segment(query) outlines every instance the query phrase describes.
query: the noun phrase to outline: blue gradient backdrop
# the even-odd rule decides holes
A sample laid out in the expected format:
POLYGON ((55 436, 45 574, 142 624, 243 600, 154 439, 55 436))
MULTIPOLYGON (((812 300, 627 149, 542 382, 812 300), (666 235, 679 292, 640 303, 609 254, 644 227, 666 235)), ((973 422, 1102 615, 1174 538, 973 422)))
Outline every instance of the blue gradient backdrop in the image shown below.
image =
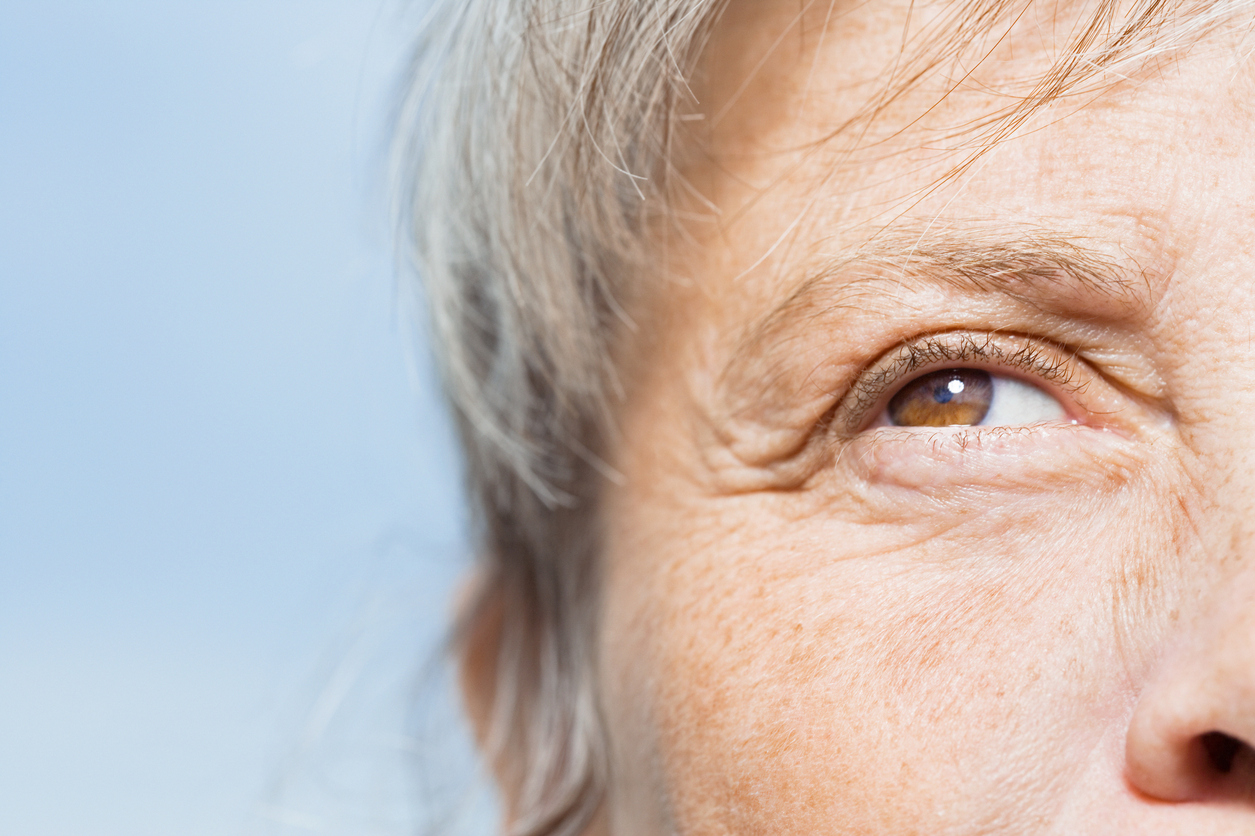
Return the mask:
POLYGON ((210 834, 266 832, 401 832, 425 815, 426 794, 445 792, 416 761, 437 759, 442 781, 461 744, 429 740, 414 718, 450 715, 446 678, 421 678, 463 561, 463 522, 453 438, 396 295, 383 179, 387 110, 417 12, 382 2, 4 2, 0 28, 0 834, 210 834))

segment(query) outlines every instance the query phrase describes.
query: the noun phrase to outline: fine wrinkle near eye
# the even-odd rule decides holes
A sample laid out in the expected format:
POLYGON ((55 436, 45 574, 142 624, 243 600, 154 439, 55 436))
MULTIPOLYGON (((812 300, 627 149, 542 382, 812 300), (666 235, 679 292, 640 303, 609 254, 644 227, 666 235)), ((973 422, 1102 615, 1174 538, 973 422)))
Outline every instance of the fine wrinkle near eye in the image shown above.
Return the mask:
POLYGON ((1067 414, 1060 402, 1039 388, 1012 377, 992 374, 983 369, 942 369, 923 375, 909 382, 888 402, 886 419, 890 425, 902 427, 1014 426, 1067 419, 1067 414))

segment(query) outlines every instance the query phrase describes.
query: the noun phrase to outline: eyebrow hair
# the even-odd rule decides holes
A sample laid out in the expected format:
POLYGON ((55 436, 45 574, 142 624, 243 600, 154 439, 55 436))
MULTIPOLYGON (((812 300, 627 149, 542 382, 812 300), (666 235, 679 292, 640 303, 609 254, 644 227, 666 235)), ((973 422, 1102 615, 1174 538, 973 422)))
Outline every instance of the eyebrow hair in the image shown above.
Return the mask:
POLYGON ((1147 308, 1149 287, 1143 270, 1133 274, 1117 265, 1113 258, 1081 243, 1081 239, 1036 230, 1015 236, 975 230, 928 240, 899 231, 876 238, 849 255, 828 260, 799 283, 790 294, 748 330, 741 346, 748 349, 773 335, 788 322, 826 309, 846 307, 858 302, 858 298, 886 283, 920 282, 940 285, 968 294, 1001 294, 1042 309, 1084 306, 1085 313, 1096 318, 1120 319, 1147 308))

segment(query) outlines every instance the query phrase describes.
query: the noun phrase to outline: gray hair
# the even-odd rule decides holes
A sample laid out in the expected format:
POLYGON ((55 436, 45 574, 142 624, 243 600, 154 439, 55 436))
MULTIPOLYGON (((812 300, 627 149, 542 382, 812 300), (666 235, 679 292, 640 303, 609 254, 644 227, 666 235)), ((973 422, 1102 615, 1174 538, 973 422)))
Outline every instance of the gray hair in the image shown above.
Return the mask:
MULTIPOLYGON (((455 0, 438 4, 423 32, 399 113, 394 172, 401 218, 426 290, 434 342, 467 457, 467 477, 480 538, 481 585, 458 630, 461 641, 486 622, 496 623, 495 676, 483 748, 508 787, 512 835, 575 834, 584 830, 599 806, 609 770, 593 681, 599 492, 612 473, 604 462, 620 392, 614 360, 633 330, 623 306, 650 270, 644 231, 664 210, 680 142, 675 119, 682 106, 698 107, 687 84, 726 0, 455 0)), ((1017 98, 972 145, 976 154, 1005 137, 1039 108, 1094 79, 1104 83, 1129 61, 1167 54, 1247 1, 1099 0, 1089 22, 1032 90, 1017 98)), ((940 63, 979 33, 1014 21, 1033 0, 960 0, 920 60, 940 63)), ((884 83, 897 93, 923 75, 917 62, 884 83)))
POLYGON ((485 752, 492 760, 520 759, 512 783, 512 833, 578 833, 596 809, 605 768, 591 674, 598 488, 608 471, 600 455, 612 428, 615 340, 629 326, 620 306, 629 273, 642 264, 642 230, 666 177, 671 144, 670 117, 689 94, 685 82, 721 0, 460 0, 443 4, 425 30, 400 120, 402 139, 394 181, 405 184, 402 205, 428 298, 434 339, 467 456, 467 474, 483 541, 479 610, 471 606, 467 623, 483 618, 482 608, 504 607, 494 703, 485 752))

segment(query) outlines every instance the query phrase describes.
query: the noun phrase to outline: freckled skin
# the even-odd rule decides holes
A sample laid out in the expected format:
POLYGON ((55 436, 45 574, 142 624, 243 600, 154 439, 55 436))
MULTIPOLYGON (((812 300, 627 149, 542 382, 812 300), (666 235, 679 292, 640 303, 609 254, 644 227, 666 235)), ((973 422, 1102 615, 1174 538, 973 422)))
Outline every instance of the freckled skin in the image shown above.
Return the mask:
MULTIPOLYGON (((900 9, 875 5, 850 12, 821 42, 787 39, 742 91, 739 82, 796 12, 796 4, 736 6, 716 33, 698 98, 707 114, 724 113, 686 176, 718 210, 666 245, 674 276, 634 314, 647 324, 626 371, 630 388, 614 463, 625 478, 608 496, 598 673, 613 759, 602 829, 617 834, 1255 834, 1255 779, 1245 747, 1228 773, 1209 762, 1198 741, 1212 731, 1250 745, 1255 737, 1255 504, 1255 243, 1255 171, 1249 71, 1221 35, 1077 109, 1064 105, 985 156, 965 177, 922 193, 955 163, 920 128, 899 130, 946 82, 940 77, 902 98, 858 144, 839 137, 820 150, 803 152, 865 97, 852 77, 901 45, 900 9), (973 221, 986 230, 1048 229, 1081 240, 1130 278, 1134 303, 1111 317, 1080 300, 1057 316, 1015 299, 904 284, 843 312, 769 332, 788 346, 763 372, 779 384, 766 399, 723 371, 742 348, 746 326, 781 302, 816 258, 851 252, 886 227, 954 245, 973 221), (1086 416, 1080 424, 1028 428, 840 431, 841 402, 852 378, 904 338, 956 328, 1017 335, 1055 344, 1085 384, 1058 396, 1086 416)), ((938 119, 964 125, 990 108, 990 97, 960 95, 938 119)))

